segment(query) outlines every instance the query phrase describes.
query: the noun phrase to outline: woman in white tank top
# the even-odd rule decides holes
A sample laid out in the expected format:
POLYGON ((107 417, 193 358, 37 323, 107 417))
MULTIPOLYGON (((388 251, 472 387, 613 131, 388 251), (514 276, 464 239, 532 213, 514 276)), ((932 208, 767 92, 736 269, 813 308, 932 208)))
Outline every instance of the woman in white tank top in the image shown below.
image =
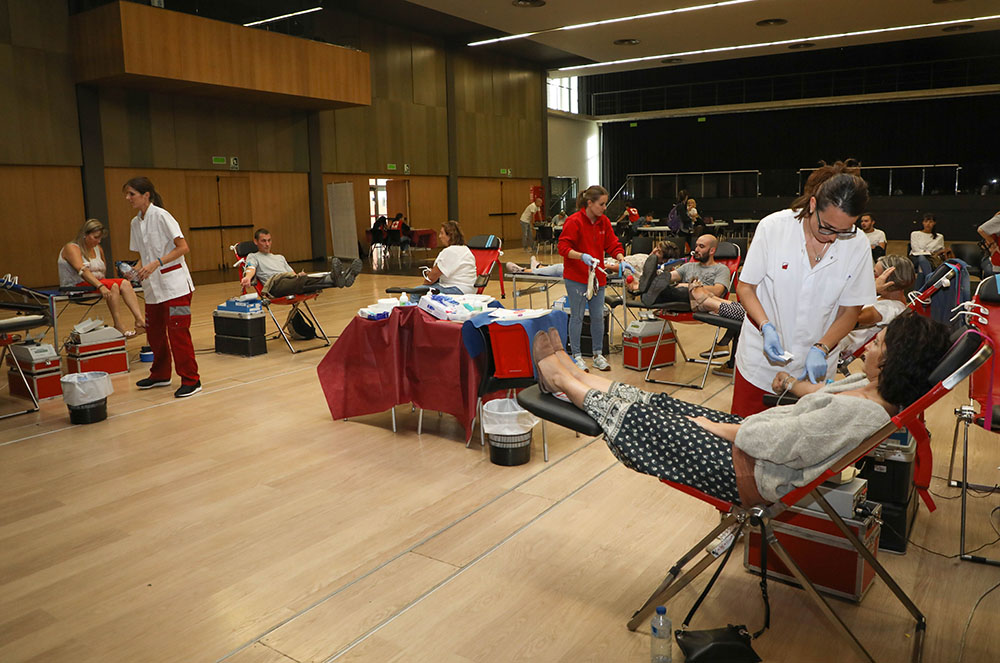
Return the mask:
POLYGON ((105 278, 107 270, 100 244, 104 231, 103 223, 95 219, 89 219, 82 226, 76 240, 66 244, 60 252, 58 259, 60 287, 81 286, 92 286, 100 292, 108 306, 113 320, 113 326, 129 338, 137 334, 137 330, 126 330, 123 326, 121 318, 121 305, 123 301, 134 317, 134 326, 142 332, 145 327, 144 313, 130 282, 120 278, 105 278))

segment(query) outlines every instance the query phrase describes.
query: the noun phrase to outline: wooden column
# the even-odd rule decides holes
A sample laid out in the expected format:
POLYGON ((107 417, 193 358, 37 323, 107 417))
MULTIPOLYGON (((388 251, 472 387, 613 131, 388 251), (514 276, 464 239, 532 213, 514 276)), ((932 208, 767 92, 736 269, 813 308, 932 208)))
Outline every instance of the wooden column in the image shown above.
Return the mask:
POLYGON ((322 162, 322 145, 319 112, 313 111, 308 113, 307 124, 307 141, 309 156, 308 189, 311 245, 313 259, 324 259, 326 255, 326 230, 325 215, 323 205, 324 200, 322 162))
POLYGON ((458 162, 457 119, 455 93, 455 70, 454 53, 450 48, 446 53, 445 71, 446 85, 447 143, 448 160, 447 197, 448 219, 461 221, 459 217, 458 186, 458 162))
MULTIPOLYGON (((114 256, 111 246, 111 229, 105 183, 103 142, 102 138, 99 95, 96 87, 77 84, 76 93, 82 157, 81 178, 85 213, 86 217, 100 220, 106 228, 101 244, 109 266, 108 274, 114 274, 113 265, 114 256)), ((78 223, 82 225, 84 219, 79 219, 78 223)))

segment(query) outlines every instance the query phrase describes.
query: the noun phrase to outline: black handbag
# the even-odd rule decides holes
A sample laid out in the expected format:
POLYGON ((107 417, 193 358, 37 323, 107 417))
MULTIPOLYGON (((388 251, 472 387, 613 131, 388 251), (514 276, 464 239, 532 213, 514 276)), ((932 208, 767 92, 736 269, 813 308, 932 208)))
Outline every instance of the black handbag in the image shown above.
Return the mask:
POLYGON ((688 630, 687 628, 696 611, 715 582, 728 561, 736 544, 735 539, 726 552, 725 556, 685 619, 681 629, 675 630, 675 637, 678 645, 684 654, 686 663, 757 663, 762 660, 752 648, 751 641, 759 636, 769 627, 770 613, 766 582, 767 548, 763 525, 761 522, 761 590, 765 608, 765 624, 759 631, 751 635, 745 625, 729 625, 725 628, 702 630, 688 630))

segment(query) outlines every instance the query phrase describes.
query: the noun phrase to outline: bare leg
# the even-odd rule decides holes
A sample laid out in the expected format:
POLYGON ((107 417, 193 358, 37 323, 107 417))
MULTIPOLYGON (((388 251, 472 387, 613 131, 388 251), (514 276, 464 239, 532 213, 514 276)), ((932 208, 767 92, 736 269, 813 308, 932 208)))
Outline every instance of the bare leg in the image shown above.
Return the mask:
POLYGON ((698 286, 690 290, 691 304, 692 311, 697 311, 717 313, 720 305, 724 300, 710 293, 703 287, 698 286))
POLYGON ((122 333, 126 332, 121 323, 121 296, 118 284, 114 284, 110 290, 110 296, 106 300, 109 309, 113 320, 113 326, 122 333))
POLYGON ((121 285, 121 297, 125 304, 132 314, 137 328, 145 328, 144 312, 138 301, 138 299, 132 286, 128 281, 123 281, 121 285))
POLYGON ((608 380, 581 370, 575 364, 563 348, 558 332, 555 328, 549 328, 548 337, 555 357, 562 372, 591 389, 606 391, 611 387, 612 382, 608 380))

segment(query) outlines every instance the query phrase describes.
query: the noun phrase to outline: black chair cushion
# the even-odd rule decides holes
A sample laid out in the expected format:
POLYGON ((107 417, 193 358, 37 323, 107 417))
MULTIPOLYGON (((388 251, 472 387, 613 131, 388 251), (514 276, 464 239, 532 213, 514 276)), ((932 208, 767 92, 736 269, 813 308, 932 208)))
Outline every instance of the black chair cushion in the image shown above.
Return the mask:
POLYGON ((501 242, 500 238, 494 235, 477 235, 467 240, 466 245, 471 249, 499 249, 501 246, 501 242))
POLYGON ((431 290, 431 286, 424 285, 407 288, 399 286, 386 287, 385 292, 389 294, 399 294, 403 293, 410 294, 418 294, 422 295, 427 293, 431 290))
POLYGON ((703 322, 719 327, 725 328, 727 331, 738 332, 742 329, 742 321, 738 321, 723 317, 713 313, 705 312, 696 312, 692 315, 694 319, 703 322))
POLYGON ((550 394, 542 393, 537 384, 520 391, 517 396, 517 401, 524 409, 545 420, 565 427, 585 435, 594 436, 603 434, 603 429, 595 420, 571 403, 556 398, 550 394))
POLYGON ((642 303, 640 299, 630 299, 626 301, 626 307, 631 308, 641 308, 651 310, 659 310, 671 312, 691 312, 690 304, 686 302, 669 302, 658 304, 651 306, 647 306, 642 303))
POLYGON ((237 257, 244 258, 248 255, 257 251, 257 247, 255 243, 251 241, 244 241, 237 244, 235 250, 237 257))
MULTIPOLYGON (((935 384, 947 378, 969 360, 976 352, 981 344, 981 337, 974 333, 962 335, 959 340, 944 357, 939 364, 929 376, 929 383, 935 384)), ((964 327, 959 330, 964 333, 964 327)))
POLYGON ((605 301, 606 305, 613 309, 618 307, 622 305, 624 299, 620 296, 608 294, 605 295, 605 301))
POLYGON ((980 301, 988 303, 1000 303, 1000 293, 998 290, 997 280, 995 275, 983 280, 983 281, 977 292, 980 301))

